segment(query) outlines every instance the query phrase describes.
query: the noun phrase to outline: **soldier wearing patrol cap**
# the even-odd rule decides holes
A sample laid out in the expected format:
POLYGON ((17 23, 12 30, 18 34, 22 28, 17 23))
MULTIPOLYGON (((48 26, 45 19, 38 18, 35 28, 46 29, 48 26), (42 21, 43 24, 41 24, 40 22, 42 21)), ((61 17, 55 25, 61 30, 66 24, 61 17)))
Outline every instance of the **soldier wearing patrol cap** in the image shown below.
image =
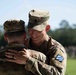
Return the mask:
POLYGON ((66 65, 67 59, 67 55, 65 50, 63 46, 58 42, 51 37, 47 35, 48 30, 50 30, 50 26, 48 22, 50 16, 48 11, 38 10, 31 10, 29 13, 28 29, 28 32, 30 36, 29 41, 29 48, 34 50, 39 51, 42 53, 43 53, 47 56, 48 60, 47 62, 49 63, 44 63, 38 60, 36 60, 29 58, 27 62, 26 61, 26 65, 25 68, 29 71, 30 71, 35 75, 65 75, 66 65))
MULTIPOLYGON (((7 41, 8 44, 10 44, 10 43, 25 43, 25 42, 23 42, 26 39, 25 22, 23 20, 13 20, 13 19, 12 20, 7 20, 4 22, 3 27, 4 27, 4 39, 7 41), (23 39, 23 37, 25 38, 23 39), (23 39, 23 40, 22 40, 23 39), (22 42, 21 41, 22 41, 22 42)), ((0 67, 2 69, 2 71, 0 71, 0 72, 2 75, 5 75, 8 74, 8 75, 24 75, 25 71, 24 67, 22 65, 19 65, 15 63, 10 63, 10 62, 2 62, 5 61, 4 59, 1 63, 1 60, 0 60, 0 67)), ((10 58, 12 58, 13 60, 14 56, 11 53, 10 58)))
MULTIPOLYGON (((4 39, 8 42, 6 43, 19 42, 23 40, 21 40, 22 36, 22 34, 25 38, 26 40, 26 35, 25 26, 25 22, 22 20, 6 20, 3 25, 4 29, 4 39), (18 40, 18 38, 19 38, 19 39, 18 40)), ((3 75, 8 75, 6 74, 11 75, 24 75, 25 71, 23 66, 21 65, 15 64, 17 63, 4 62, 6 60, 2 60, 2 62, 0 59, 0 69, 1 67, 0 75, 2 74, 3 75)), ((11 58, 14 58, 14 56, 10 55, 11 58)))

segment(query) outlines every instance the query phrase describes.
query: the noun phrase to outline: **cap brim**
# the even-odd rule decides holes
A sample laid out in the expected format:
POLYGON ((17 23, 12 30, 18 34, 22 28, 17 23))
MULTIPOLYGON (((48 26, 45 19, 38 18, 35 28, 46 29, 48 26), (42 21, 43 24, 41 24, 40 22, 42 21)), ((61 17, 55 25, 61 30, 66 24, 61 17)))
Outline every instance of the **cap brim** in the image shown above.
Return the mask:
POLYGON ((44 28, 45 28, 47 24, 43 23, 38 25, 33 26, 35 25, 28 23, 28 30, 30 28, 40 31, 44 30, 44 28))
POLYGON ((46 26, 47 25, 39 25, 35 26, 31 28, 39 31, 43 31, 46 26))

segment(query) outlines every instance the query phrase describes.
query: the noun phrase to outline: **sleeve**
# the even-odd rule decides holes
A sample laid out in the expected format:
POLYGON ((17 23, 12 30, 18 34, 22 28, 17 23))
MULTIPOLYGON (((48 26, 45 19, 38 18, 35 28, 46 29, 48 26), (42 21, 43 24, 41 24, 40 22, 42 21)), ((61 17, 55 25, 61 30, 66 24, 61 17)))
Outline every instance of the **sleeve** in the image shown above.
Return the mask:
POLYGON ((49 65, 46 63, 31 57, 29 58, 26 64, 25 69, 26 69, 32 72, 33 74, 38 75, 45 75, 43 74, 48 75, 63 75, 64 71, 66 67, 66 58, 65 53, 58 49, 57 48, 56 52, 52 58, 50 58, 50 63, 49 61, 50 64, 49 65))

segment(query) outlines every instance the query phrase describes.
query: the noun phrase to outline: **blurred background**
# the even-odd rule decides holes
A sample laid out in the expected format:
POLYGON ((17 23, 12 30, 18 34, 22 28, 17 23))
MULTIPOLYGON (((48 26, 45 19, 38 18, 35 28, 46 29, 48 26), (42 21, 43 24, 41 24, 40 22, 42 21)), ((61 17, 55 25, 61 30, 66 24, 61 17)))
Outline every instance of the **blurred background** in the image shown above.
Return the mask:
POLYGON ((76 0, 0 0, 0 48, 4 46, 6 46, 7 43, 6 42, 4 39, 3 34, 4 36, 3 24, 6 20, 15 19, 19 19, 19 20, 21 19, 25 21, 27 27, 28 21, 28 14, 31 9, 38 9, 45 10, 49 11, 50 15, 49 23, 51 27, 50 31, 48 33, 49 36, 53 36, 51 37, 53 38, 61 43, 65 48, 67 52, 68 56, 67 66, 66 75, 76 75, 76 70, 74 66, 76 66, 76 14, 75 16, 76 12, 76 0))

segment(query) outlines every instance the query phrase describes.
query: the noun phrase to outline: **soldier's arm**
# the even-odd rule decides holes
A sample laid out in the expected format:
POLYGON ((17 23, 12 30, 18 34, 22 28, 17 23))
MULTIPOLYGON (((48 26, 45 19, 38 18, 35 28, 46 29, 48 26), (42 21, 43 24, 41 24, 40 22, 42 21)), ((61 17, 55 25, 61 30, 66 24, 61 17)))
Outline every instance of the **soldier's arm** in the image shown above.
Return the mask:
POLYGON ((41 61, 45 63, 47 62, 47 58, 46 55, 45 55, 42 53, 38 51, 27 49, 30 54, 31 57, 37 60, 41 61))
MULTIPOLYGON (((26 64, 25 68, 30 71, 36 75, 45 75, 43 74, 48 75, 64 75, 65 70, 66 66, 66 53, 61 50, 58 48, 57 49, 53 57, 51 59, 50 57, 49 64, 49 65, 46 63, 31 57, 29 59, 26 64)), ((51 57, 51 54, 50 55, 51 57)))

